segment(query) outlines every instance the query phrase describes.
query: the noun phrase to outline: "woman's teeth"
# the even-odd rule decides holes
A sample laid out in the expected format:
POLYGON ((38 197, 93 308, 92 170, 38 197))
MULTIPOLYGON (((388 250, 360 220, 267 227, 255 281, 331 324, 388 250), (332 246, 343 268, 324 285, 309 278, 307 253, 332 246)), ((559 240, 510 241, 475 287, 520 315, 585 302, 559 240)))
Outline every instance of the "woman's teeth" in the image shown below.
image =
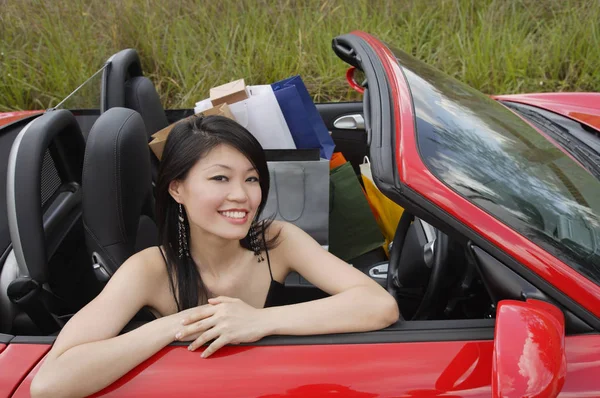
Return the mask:
POLYGON ((219 212, 226 217, 236 219, 243 219, 246 215, 248 213, 244 212, 231 212, 227 211, 225 212, 219 212))

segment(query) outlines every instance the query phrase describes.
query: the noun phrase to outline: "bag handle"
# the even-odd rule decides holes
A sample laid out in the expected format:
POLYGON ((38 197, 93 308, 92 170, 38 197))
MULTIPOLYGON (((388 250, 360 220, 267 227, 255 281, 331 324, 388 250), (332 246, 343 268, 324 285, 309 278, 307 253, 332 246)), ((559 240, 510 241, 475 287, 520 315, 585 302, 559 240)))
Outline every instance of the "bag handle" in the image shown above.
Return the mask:
POLYGON ((272 171, 274 176, 273 180, 277 199, 277 214, 284 220, 288 222, 293 223, 298 220, 302 217, 305 211, 306 207, 306 175, 304 167, 298 165, 298 167, 302 172, 302 190, 303 194, 302 199, 302 209, 295 219, 293 215, 284 215, 281 209, 280 202, 282 198, 279 188, 277 174, 277 168, 272 171))

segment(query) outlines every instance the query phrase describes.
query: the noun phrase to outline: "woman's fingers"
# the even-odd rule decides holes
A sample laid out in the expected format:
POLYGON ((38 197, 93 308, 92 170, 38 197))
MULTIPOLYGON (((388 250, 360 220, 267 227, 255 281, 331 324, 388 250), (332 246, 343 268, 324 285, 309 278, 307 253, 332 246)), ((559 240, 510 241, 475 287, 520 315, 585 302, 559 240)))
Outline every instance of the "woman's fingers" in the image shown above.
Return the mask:
POLYGON ((193 351, 200 347, 209 341, 216 339, 220 336, 221 332, 218 328, 211 328, 203 333, 194 341, 188 346, 188 350, 193 351))
POLYGON ((198 336, 216 325, 217 319, 213 317, 209 317, 183 327, 175 336, 177 340, 187 340, 187 341, 196 339, 196 336, 198 336))
POLYGON ((188 325, 192 323, 196 322, 214 315, 217 309, 211 305, 205 305, 186 310, 181 321, 181 325, 188 325))
POLYGON ((206 358, 208 357, 218 350, 224 346, 229 343, 229 339, 222 335, 213 342, 205 349, 201 355, 202 358, 206 358))
POLYGON ((259 310, 241 301, 243 300, 221 296, 210 300, 209 305, 210 309, 198 307, 196 311, 187 314, 187 324, 183 326, 181 331, 177 333, 176 338, 180 340, 193 341, 187 348, 192 351, 211 341, 213 341, 203 353, 204 359, 227 344, 256 341, 264 335, 257 316, 259 310))

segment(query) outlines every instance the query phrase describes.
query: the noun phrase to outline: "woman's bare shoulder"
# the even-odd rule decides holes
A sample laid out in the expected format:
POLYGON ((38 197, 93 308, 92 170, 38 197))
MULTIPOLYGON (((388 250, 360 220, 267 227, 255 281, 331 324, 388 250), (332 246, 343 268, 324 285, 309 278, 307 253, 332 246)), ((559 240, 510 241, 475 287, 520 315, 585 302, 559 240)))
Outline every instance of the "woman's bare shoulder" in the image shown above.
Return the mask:
POLYGON ((137 277, 144 280, 144 295, 147 297, 146 302, 152 309, 163 315, 174 312, 173 308, 177 309, 171 294, 169 283, 167 266, 165 262, 165 258, 161 252, 161 248, 155 246, 143 250, 131 256, 121 267, 129 267, 128 273, 130 277, 137 277))
POLYGON ((271 252, 280 259, 283 260, 292 252, 298 249, 310 249, 320 247, 314 239, 302 229, 295 225, 286 221, 274 220, 265 231, 267 242, 272 242, 270 252, 271 252))
POLYGON ((277 220, 273 220, 267 227, 265 230, 265 237, 267 241, 275 241, 275 246, 279 246, 279 245, 284 238, 284 234, 286 233, 288 228, 287 225, 292 225, 284 221, 277 220))
POLYGON ((277 243, 279 244, 291 239, 292 241, 300 235, 304 237, 309 236, 309 235, 297 226, 291 223, 285 221, 277 220, 273 220, 267 228, 265 232, 267 240, 277 238, 277 243))
POLYGON ((167 276, 167 269, 163 255, 161 253, 161 249, 157 246, 153 246, 140 251, 134 254, 125 261, 121 266, 119 271, 127 273, 129 277, 135 277, 143 280, 150 290, 151 289, 156 288, 156 284, 162 284, 167 276))
POLYGON ((153 273, 159 273, 162 271, 166 271, 166 267, 164 258, 161 252, 162 249, 158 246, 153 246, 142 250, 132 255, 123 265, 130 263, 134 264, 133 267, 145 268, 148 272, 153 273))

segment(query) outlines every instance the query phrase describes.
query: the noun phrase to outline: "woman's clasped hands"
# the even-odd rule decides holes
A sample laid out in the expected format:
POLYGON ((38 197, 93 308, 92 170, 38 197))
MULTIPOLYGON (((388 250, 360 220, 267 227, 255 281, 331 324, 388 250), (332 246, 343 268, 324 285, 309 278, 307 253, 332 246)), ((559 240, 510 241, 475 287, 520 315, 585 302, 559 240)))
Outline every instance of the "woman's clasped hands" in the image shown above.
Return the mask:
POLYGON ((180 326, 175 336, 176 341, 192 341, 187 350, 194 351, 208 342, 213 341, 201 354, 201 358, 207 358, 219 349, 228 344, 250 343, 261 339, 269 333, 267 317, 264 310, 255 308, 236 298, 222 296, 208 300, 208 304, 196 307, 174 314, 179 321, 180 326))

